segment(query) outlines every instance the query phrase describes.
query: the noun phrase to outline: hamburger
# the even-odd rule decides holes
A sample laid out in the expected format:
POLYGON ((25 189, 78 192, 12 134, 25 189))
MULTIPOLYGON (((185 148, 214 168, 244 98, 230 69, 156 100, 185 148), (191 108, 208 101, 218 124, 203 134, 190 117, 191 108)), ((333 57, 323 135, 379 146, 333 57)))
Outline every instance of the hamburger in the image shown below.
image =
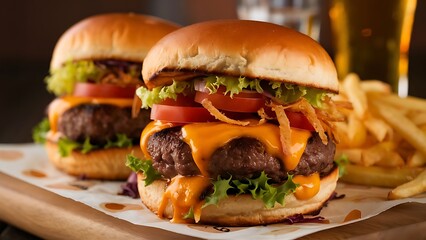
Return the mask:
POLYGON ((138 174, 138 187, 142 202, 159 217, 168 218, 173 222, 197 222, 208 224, 231 226, 243 226, 260 225, 281 222, 290 217, 319 211, 334 192, 338 178, 338 170, 333 161, 335 150, 333 123, 341 118, 336 105, 329 97, 338 92, 338 81, 334 64, 324 49, 311 38, 293 30, 272 23, 240 20, 217 20, 186 26, 165 36, 151 49, 145 59, 142 72, 145 86, 138 88, 136 92, 142 103, 142 109, 151 109, 151 121, 142 132, 140 145, 144 154, 143 158, 128 155, 127 165, 138 174))
POLYGON ((45 143, 49 159, 58 168, 69 174, 89 178, 118 180, 127 178, 131 172, 125 165, 126 154, 132 152, 140 157, 141 151, 138 145, 141 132, 149 120, 149 110, 142 111, 138 114, 132 114, 132 108, 135 90, 139 86, 143 85, 141 74, 142 63, 149 49, 163 36, 179 27, 175 24, 155 17, 129 13, 111 13, 92 16, 81 21, 70 27, 59 39, 54 49, 50 67, 50 74, 45 79, 48 91, 54 93, 57 97, 48 107, 48 118, 41 122, 35 129, 33 135, 36 141, 45 143))

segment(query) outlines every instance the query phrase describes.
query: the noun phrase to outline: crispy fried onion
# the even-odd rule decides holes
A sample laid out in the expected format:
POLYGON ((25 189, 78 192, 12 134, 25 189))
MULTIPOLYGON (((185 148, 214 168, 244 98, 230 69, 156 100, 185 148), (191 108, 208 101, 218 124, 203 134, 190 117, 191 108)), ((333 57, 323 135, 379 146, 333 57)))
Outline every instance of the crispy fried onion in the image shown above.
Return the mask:
POLYGON ((134 77, 127 73, 121 70, 117 70, 114 72, 110 72, 106 74, 100 79, 100 83, 111 84, 124 87, 126 86, 130 86, 140 84, 141 80, 140 80, 136 77, 134 77))
POLYGON ((342 101, 334 100, 328 96, 324 101, 324 107, 321 109, 315 109, 316 113, 322 124, 329 138, 330 138, 336 143, 340 143, 338 127, 336 126, 336 122, 340 122, 345 121, 345 116, 344 111, 347 110, 354 109, 351 103, 347 101, 342 101))
MULTIPOLYGON (((137 118, 141 110, 142 102, 140 98, 135 94, 134 95, 132 105, 132 110, 131 114, 132 118, 137 118)), ((137 86, 136 84, 136 89, 137 89, 141 86, 139 83, 137 86)))
POLYGON ((262 119, 271 120, 276 118, 270 116, 265 112, 264 108, 260 108, 262 109, 259 109, 257 113, 258 113, 259 117, 262 119))
POLYGON ((280 137, 280 141, 281 143, 284 156, 289 156, 290 154, 291 140, 291 131, 289 119, 287 117, 284 108, 284 106, 271 103, 271 107, 272 109, 275 113, 277 117, 277 119, 279 123, 280 137))
POLYGON ((306 117, 315 130, 319 135, 323 143, 323 144, 327 145, 328 141, 327 135, 326 135, 322 124, 318 117, 316 112, 314 108, 309 103, 306 99, 302 98, 300 100, 291 105, 287 107, 288 109, 293 111, 300 112, 306 117))
POLYGON ((230 124, 242 126, 246 126, 250 124, 250 121, 242 121, 236 120, 229 118, 222 113, 216 108, 212 105, 211 101, 207 100, 209 99, 203 99, 201 103, 204 108, 208 110, 210 114, 216 118, 217 120, 230 124))
POLYGON ((346 101, 337 101, 333 100, 329 97, 325 97, 327 98, 324 101, 324 107, 321 109, 316 109, 317 114, 320 119, 328 121, 336 122, 340 122, 345 120, 345 116, 341 110, 346 109, 353 109, 352 105, 350 102, 346 101))
POLYGON ((340 140, 337 133, 337 128, 334 122, 321 119, 320 118, 321 123, 322 123, 326 133, 335 143, 339 143, 340 141, 340 140))

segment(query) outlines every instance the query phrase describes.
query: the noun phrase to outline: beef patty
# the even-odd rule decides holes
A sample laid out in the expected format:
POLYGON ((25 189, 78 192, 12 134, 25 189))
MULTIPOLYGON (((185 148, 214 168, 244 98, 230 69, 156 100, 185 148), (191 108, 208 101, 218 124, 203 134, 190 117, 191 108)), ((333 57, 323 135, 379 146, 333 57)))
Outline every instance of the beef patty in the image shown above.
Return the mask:
MULTIPOLYGON (((287 179, 287 173, 297 175, 310 175, 311 173, 318 172, 322 175, 326 175, 333 167, 333 159, 335 151, 335 144, 331 141, 326 145, 323 144, 318 134, 314 132, 309 139, 305 150, 297 167, 290 171, 285 170, 281 160, 278 158, 267 153, 264 145, 256 139, 252 138, 244 137, 233 140, 216 150, 211 157, 207 170, 211 178, 216 178, 220 176, 224 178, 231 176, 235 179, 239 179, 257 177, 263 170, 273 182, 280 182, 287 179)), ((181 127, 176 127, 163 130, 152 135, 148 141, 148 149, 153 161, 153 166, 159 173, 168 178, 172 178, 178 174, 186 176, 199 174, 200 172, 192 157, 190 146, 184 142, 181 133, 181 127)))
POLYGON ((141 109, 141 110, 137 118, 131 118, 131 107, 123 108, 114 105, 102 104, 82 104, 68 110, 59 118, 58 125, 58 130, 70 139, 79 142, 83 142, 89 136, 91 143, 101 145, 106 144, 108 140, 114 140, 117 134, 125 134, 128 138, 138 140, 143 129, 150 120, 149 117, 151 111, 141 109))

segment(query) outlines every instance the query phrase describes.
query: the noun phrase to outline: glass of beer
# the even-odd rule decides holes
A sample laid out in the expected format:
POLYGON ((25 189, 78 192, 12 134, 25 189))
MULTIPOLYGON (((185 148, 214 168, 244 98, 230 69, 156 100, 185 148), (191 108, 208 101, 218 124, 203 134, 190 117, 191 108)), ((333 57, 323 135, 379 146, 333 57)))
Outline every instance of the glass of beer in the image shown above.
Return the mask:
POLYGON ((270 22, 292 28, 309 36, 318 42, 320 33, 319 0, 238 0, 237 12, 240 19, 270 22))
POLYGON ((411 35, 411 32, 417 0, 332 0, 329 13, 333 35, 332 39, 335 53, 335 61, 339 77, 341 79, 351 72, 357 73, 361 79, 376 79, 389 83, 393 91, 398 93, 401 97, 408 95, 408 59, 407 57, 411 35))

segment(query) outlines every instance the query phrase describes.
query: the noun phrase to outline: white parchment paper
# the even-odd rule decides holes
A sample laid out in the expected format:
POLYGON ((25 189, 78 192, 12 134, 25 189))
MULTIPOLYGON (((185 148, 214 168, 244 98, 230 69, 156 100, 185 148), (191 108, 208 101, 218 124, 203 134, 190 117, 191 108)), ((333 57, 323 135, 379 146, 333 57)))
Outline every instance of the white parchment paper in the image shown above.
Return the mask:
POLYGON ((266 226, 248 227, 233 227, 227 228, 201 225, 197 224, 172 224, 168 220, 160 219, 143 206, 139 199, 133 199, 129 197, 119 195, 120 187, 124 182, 110 181, 82 180, 67 175, 54 168, 49 162, 43 146, 34 144, 0 144, 0 171, 11 176, 60 195, 80 202, 114 217, 125 220, 134 224, 153 227, 190 236, 208 239, 292 239, 323 230, 340 226, 367 219, 401 203, 411 202, 426 203, 426 193, 412 198, 389 201, 385 199, 390 189, 359 186, 339 183, 336 191, 339 195, 344 194, 345 198, 331 201, 324 207, 319 216, 324 217, 328 223, 275 224, 266 226), (360 217, 352 217, 350 221, 345 220, 348 215, 360 217))

